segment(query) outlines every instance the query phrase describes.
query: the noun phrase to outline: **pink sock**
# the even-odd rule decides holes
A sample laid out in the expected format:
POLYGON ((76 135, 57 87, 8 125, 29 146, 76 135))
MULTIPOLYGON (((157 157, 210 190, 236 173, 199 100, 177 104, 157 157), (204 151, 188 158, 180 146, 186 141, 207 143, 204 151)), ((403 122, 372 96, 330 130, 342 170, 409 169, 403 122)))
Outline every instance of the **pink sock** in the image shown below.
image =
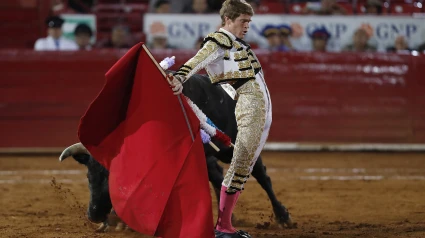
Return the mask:
POLYGON ((237 201, 240 194, 240 190, 234 194, 230 194, 226 193, 227 187, 223 186, 222 185, 220 196, 219 210, 216 228, 219 231, 227 233, 232 233, 236 232, 236 230, 232 225, 231 219, 233 211, 237 201))

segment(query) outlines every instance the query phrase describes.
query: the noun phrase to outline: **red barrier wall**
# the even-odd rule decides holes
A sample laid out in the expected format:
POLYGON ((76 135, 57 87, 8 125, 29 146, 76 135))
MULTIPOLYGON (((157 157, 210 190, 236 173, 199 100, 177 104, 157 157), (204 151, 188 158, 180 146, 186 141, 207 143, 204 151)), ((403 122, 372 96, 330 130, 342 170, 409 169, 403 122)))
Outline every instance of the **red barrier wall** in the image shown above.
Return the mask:
MULTIPOLYGON (((425 56, 418 56, 383 54, 342 54, 282 53, 270 54, 258 52, 271 93, 273 105, 273 122, 269 140, 275 142, 362 142, 425 143, 425 82, 423 78, 425 74, 425 56)), ((81 116, 103 86, 105 73, 126 51, 67 52, 0 51, 0 70, 2 74, 0 82, 0 128, 1 134, 0 147, 64 147, 77 141, 77 126, 81 116)), ((165 56, 177 55, 176 67, 188 59, 194 51, 162 51, 153 53, 159 61, 165 56)))

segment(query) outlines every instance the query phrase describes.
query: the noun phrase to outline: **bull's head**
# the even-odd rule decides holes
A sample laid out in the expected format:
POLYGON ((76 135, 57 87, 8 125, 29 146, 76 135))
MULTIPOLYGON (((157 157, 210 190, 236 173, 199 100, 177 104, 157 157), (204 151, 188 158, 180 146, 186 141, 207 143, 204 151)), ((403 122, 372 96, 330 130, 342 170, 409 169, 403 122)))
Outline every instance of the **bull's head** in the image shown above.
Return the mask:
POLYGON ((89 190, 90 190, 90 201, 88 206, 87 215, 89 220, 96 223, 105 221, 108 215, 111 210, 112 206, 109 193, 108 181, 109 173, 106 169, 93 158, 89 152, 81 143, 77 143, 65 149, 58 160, 62 161, 71 155, 77 162, 86 166, 88 170, 87 174, 89 190))

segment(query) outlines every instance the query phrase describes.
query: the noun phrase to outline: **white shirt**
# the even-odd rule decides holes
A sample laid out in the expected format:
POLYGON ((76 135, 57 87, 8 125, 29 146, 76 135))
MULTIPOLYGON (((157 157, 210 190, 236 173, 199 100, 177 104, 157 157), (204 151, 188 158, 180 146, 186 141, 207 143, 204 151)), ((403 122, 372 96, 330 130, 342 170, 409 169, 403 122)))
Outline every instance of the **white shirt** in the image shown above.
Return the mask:
POLYGON ((59 48, 55 43, 55 41, 53 37, 49 36, 45 38, 41 38, 37 40, 34 46, 34 50, 39 51, 57 51, 55 50, 61 51, 65 51, 69 50, 73 51, 79 49, 77 44, 74 42, 65 38, 61 37, 58 40, 59 44, 59 48))

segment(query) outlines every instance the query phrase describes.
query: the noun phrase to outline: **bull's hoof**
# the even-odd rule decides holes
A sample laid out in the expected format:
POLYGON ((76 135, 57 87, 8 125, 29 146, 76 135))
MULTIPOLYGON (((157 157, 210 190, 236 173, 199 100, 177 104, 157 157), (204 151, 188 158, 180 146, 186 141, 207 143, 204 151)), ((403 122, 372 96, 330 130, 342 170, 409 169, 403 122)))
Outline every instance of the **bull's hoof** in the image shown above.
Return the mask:
POLYGON ((125 224, 122 222, 118 222, 116 226, 115 231, 123 231, 125 228, 125 224))
POLYGON ((102 232, 107 232, 109 228, 108 224, 105 222, 101 223, 100 225, 95 231, 99 233, 102 232))
POLYGON ((110 232, 112 228, 110 227, 112 226, 107 225, 105 229, 104 230, 105 233, 110 232))
POLYGON ((114 226, 116 232, 126 231, 128 230, 128 226, 124 223, 122 221, 118 221, 110 222, 110 220, 109 219, 100 224, 100 225, 95 231, 98 233, 113 231, 112 230, 114 226))
POLYGON ((289 215, 289 218, 287 220, 283 221, 279 224, 281 224, 281 226, 285 226, 286 224, 286 228, 293 229, 297 228, 297 223, 292 221, 292 219, 289 215))
POLYGON ((285 207, 280 204, 274 209, 275 218, 277 222, 278 223, 283 227, 285 227, 291 229, 297 228, 297 223, 292 221, 292 219, 289 212, 285 207))

